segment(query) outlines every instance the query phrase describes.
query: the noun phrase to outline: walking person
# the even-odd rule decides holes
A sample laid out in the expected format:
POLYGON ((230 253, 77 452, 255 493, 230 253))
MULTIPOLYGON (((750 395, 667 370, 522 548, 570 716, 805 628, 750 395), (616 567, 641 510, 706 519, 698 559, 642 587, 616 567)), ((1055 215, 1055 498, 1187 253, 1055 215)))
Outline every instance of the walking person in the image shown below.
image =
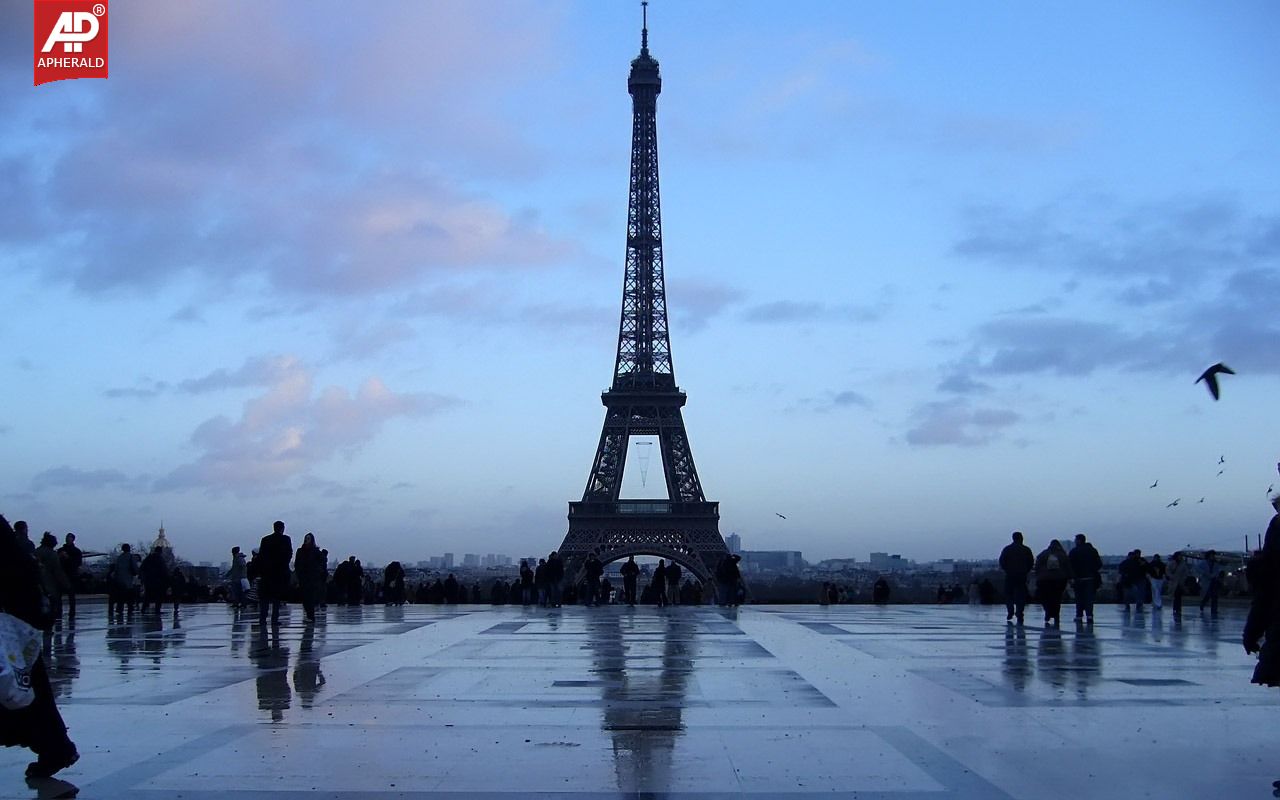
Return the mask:
POLYGON ((384 605, 403 605, 405 593, 404 583, 405 579, 405 572, 402 565, 399 561, 391 561, 384 570, 384 605))
POLYGON ((35 559, 39 567, 42 587, 50 605, 50 612, 54 622, 61 623, 62 597, 71 587, 63 569, 61 560, 55 548, 57 541, 55 536, 49 532, 44 532, 41 543, 34 551, 35 559))
POLYGON ((1131 605, 1136 604, 1136 613, 1142 613, 1147 589, 1147 563, 1141 556, 1141 550, 1132 550, 1118 567, 1121 591, 1125 605, 1125 612, 1129 613, 1131 605))
MULTIPOLYGON (((0 745, 26 747, 38 757, 26 767, 26 777, 35 779, 50 778, 59 771, 75 764, 79 757, 75 744, 68 738, 66 726, 57 707, 42 653, 30 671, 30 683, 34 698, 30 705, 16 710, 0 708, 0 745)), ((49 630, 49 620, 43 609, 39 568, 36 562, 20 543, 14 530, 6 519, 0 514, 0 610, 38 629, 49 630)))
POLYGON ((631 606, 635 606, 637 599, 637 583, 640 570, 638 565, 635 561, 634 556, 629 556, 628 561, 623 564, 620 571, 623 579, 624 595, 626 603, 631 606))
POLYGON ((231 565, 226 575, 228 598, 233 608, 237 611, 243 609, 246 603, 246 595, 250 585, 248 576, 247 561, 238 545, 231 548, 231 565))
POLYGON ((1075 622, 1083 622, 1087 616, 1087 623, 1092 625, 1094 617, 1094 607, 1097 589, 1101 584, 1101 575, 1102 563, 1100 555, 1094 546, 1086 540, 1085 535, 1081 533, 1075 536, 1073 548, 1069 554, 1069 561, 1076 600, 1075 622))
POLYGON ((666 577, 668 589, 666 594, 668 601, 671 605, 677 605, 680 601, 680 584, 682 577, 682 570, 678 563, 673 560, 667 567, 666 572, 666 577))
POLYGON ((597 605, 600 588, 600 580, 604 571, 603 564, 593 552, 587 558, 584 564, 585 582, 584 605, 589 606, 597 605))
POLYGON ((561 607, 562 582, 565 575, 564 562, 556 551, 552 551, 547 558, 547 571, 546 575, 549 597, 549 604, 553 607, 557 608, 561 607))
POLYGON ((530 567, 527 559, 522 559, 520 563, 519 578, 520 594, 521 604, 525 606, 530 605, 536 601, 535 576, 533 569, 530 567))
POLYGON ((547 580, 547 572, 546 559, 540 558, 534 572, 535 589, 538 597, 537 602, 540 607, 547 607, 549 603, 549 590, 547 580))
POLYGON ((1045 614, 1045 624, 1060 627, 1060 618, 1062 598, 1071 575, 1069 557, 1060 541, 1055 539, 1050 541, 1049 546, 1037 556, 1035 567, 1037 594, 1045 614))
POLYGON ((656 602, 659 607, 665 607, 668 603, 666 574, 667 570, 664 559, 660 558, 652 576, 650 585, 656 602))
POLYGON ((129 617, 134 613, 134 584, 138 571, 138 565, 128 543, 123 543, 120 547, 121 552, 117 555, 108 569, 108 612, 110 617, 114 611, 123 617, 127 606, 129 617))
POLYGON ((309 532, 304 536, 304 542, 297 550, 294 556, 294 570, 299 586, 306 621, 315 621, 316 610, 324 595, 326 584, 325 566, 323 562, 324 556, 318 547, 313 533, 309 532))
POLYGON ((1154 554, 1147 566, 1147 577, 1151 592, 1151 603, 1154 611, 1162 611, 1162 594, 1167 572, 1166 565, 1161 559, 1160 554, 1154 554))
MULTIPOLYGON (((1243 632, 1242 641, 1246 654, 1258 653, 1258 661, 1250 682, 1265 686, 1280 687, 1280 495, 1274 495, 1270 499, 1275 512, 1267 527, 1263 547, 1247 564, 1246 571, 1252 597, 1251 605, 1243 632)), ((1280 795, 1280 779, 1272 783, 1280 795)))
POLYGON ((1017 625, 1023 625, 1025 609, 1028 599, 1027 583, 1028 577, 1035 564, 1035 557, 1031 549, 1024 544, 1022 531, 1014 531, 1011 537, 1013 541, 1002 550, 999 559, 999 566, 1005 573, 1005 593, 1007 613, 1007 623, 1012 623, 1016 619, 1017 625))
POLYGON ((1218 615, 1218 602, 1224 569, 1217 559, 1216 550, 1207 550, 1204 555, 1204 562, 1201 568, 1204 586, 1199 606, 1200 610, 1204 610, 1206 603, 1210 606, 1211 615, 1215 617, 1218 615))
POLYGON ((177 619, 181 603, 187 601, 187 596, 190 590, 190 582, 179 567, 175 566, 169 577, 171 601, 172 600, 174 618, 177 619))
POLYGON ((143 585, 143 598, 141 613, 146 614, 149 604, 154 604, 155 613, 161 613, 169 582, 169 571, 164 559, 162 549, 158 546, 152 548, 151 552, 143 559, 141 566, 141 578, 143 585))
POLYGON ((61 560, 64 573, 67 577, 69 587, 67 592, 68 606, 68 620, 74 620, 76 615, 76 599, 80 584, 80 574, 83 563, 83 552, 75 544, 76 538, 75 534, 68 532, 65 536, 64 544, 57 550, 61 560))
POLYGON ((265 631, 267 620, 268 605, 271 605, 272 626, 280 625, 280 610, 290 586, 290 565, 293 555, 293 548, 290 537, 285 534, 285 523, 276 520, 273 524, 273 532, 262 538, 258 552, 259 597, 258 604, 260 628, 265 631))
POLYGON ((1175 619, 1180 619, 1182 612, 1183 599, 1186 588, 1187 582, 1192 576, 1190 564, 1181 551, 1172 554, 1168 567, 1168 580, 1172 587, 1173 613, 1175 619))

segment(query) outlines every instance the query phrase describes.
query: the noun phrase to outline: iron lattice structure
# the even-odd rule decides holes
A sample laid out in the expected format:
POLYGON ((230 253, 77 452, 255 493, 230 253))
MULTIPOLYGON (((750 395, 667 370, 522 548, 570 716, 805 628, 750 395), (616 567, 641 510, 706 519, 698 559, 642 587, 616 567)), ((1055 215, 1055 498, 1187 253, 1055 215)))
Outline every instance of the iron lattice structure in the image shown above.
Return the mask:
POLYGON ((592 551, 605 563, 631 555, 654 555, 678 562, 705 582, 711 578, 716 564, 729 552, 719 531, 718 503, 706 501, 689 445, 681 410, 687 399, 675 382, 668 323, 663 262, 657 142, 656 103, 661 86, 658 63, 648 52, 647 24, 643 30, 640 55, 631 62, 628 89, 633 103, 633 120, 624 283, 618 342, 612 387, 601 396, 607 410, 600 440, 582 501, 570 503, 568 532, 559 550, 572 577, 592 551), (619 497, 630 436, 657 436, 665 475, 668 500, 629 500, 619 497))

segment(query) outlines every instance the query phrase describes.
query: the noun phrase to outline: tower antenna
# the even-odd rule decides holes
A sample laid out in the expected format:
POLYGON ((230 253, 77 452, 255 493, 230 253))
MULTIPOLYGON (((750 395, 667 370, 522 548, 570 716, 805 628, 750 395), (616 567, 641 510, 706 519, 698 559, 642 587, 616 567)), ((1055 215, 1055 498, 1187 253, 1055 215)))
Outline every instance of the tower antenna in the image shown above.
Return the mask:
POLYGON ((648 0, 642 0, 642 50, 647 52, 647 10, 648 0))

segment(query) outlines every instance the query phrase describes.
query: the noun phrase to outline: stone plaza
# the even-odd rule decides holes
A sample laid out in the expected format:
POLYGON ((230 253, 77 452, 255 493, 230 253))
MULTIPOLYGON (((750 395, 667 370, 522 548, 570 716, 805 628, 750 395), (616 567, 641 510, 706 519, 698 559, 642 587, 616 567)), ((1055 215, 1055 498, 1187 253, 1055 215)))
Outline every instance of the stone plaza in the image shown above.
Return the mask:
POLYGON ((0 752, 0 798, 28 798, 78 790, 82 798, 267 798, 680 797, 1035 798, 1268 798, 1280 768, 1275 738, 1280 694, 1248 683, 1253 663, 1238 644, 1244 609, 1228 608, 1215 620, 1190 609, 1182 622, 1165 612, 1127 615, 1117 606, 1102 606, 1092 628, 1008 627, 1002 606, 793 606, 552 609, 470 606, 332 607, 313 625, 294 606, 281 628, 262 634, 254 618, 217 605, 183 608, 177 625, 169 612, 108 624, 104 606, 85 604, 78 622, 52 636, 50 662, 56 693, 82 759, 52 782, 26 784, 21 773, 31 754, 13 748, 0 752))

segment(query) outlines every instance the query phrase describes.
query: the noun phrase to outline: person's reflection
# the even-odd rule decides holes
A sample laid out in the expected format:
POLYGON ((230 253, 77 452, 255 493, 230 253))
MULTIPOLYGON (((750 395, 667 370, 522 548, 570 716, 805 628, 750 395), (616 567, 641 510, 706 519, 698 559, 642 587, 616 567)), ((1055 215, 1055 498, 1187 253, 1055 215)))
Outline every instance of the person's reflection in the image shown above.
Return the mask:
POLYGON ((592 671, 602 687, 603 711, 602 728, 611 736, 617 787, 622 792, 664 792, 670 789, 672 761, 677 740, 683 733, 682 714, 697 643, 693 622, 681 616, 629 616, 620 628, 620 617, 609 614, 592 615, 587 628, 593 659, 592 671), (660 641, 649 639, 643 634, 656 628, 660 641))
POLYGON ((55 697, 59 699, 72 696, 73 681, 80 676, 80 663, 77 655, 75 638, 76 634, 74 624, 70 624, 64 630, 54 633, 51 649, 47 650, 48 671, 55 697))
POLYGON ((233 655, 239 654, 245 646, 249 629, 249 624, 243 615, 237 614, 232 622, 231 633, 230 648, 233 655))
POLYGON ((144 615, 141 623, 142 639, 141 651, 152 659, 153 664, 160 665, 166 644, 163 628, 163 613, 154 615, 144 615))
POLYGON ((1088 699, 1089 689, 1100 681, 1102 674, 1101 648, 1092 624, 1086 625, 1078 625, 1072 643, 1070 656, 1071 672, 1075 682, 1077 696, 1082 700, 1088 699))
POLYGON ((1004 641, 1004 658, 1002 666, 1002 672, 1005 680, 1013 690, 1020 693, 1026 690, 1032 672, 1032 668, 1028 653, 1025 629, 1020 625, 1015 627, 1006 625, 1004 641))
POLYGON ((1041 633, 1038 642, 1036 671, 1039 678, 1055 687, 1060 688, 1064 687, 1066 682, 1066 672, 1064 660, 1064 649, 1061 631, 1057 626, 1045 628, 1041 633))
POLYGON ((137 645, 132 634, 132 622, 123 620, 118 618, 116 622, 108 624, 106 630, 107 646, 108 652, 116 656, 120 661, 119 669, 121 673, 128 673, 131 668, 132 657, 137 650, 137 645))
POLYGON ((293 685, 299 696, 303 710, 313 708, 315 698, 326 679, 321 670, 320 655, 323 651, 323 627, 321 631, 321 640, 319 653, 315 648, 315 622, 308 621, 305 625, 293 674, 293 685))
POLYGON ((257 697, 259 709, 263 711, 269 711, 273 722, 283 721, 285 711, 290 707, 291 691, 288 681, 288 649, 281 645, 279 628, 273 629, 270 640, 264 626, 261 630, 253 648, 249 653, 249 658, 259 670, 256 680, 257 697))

